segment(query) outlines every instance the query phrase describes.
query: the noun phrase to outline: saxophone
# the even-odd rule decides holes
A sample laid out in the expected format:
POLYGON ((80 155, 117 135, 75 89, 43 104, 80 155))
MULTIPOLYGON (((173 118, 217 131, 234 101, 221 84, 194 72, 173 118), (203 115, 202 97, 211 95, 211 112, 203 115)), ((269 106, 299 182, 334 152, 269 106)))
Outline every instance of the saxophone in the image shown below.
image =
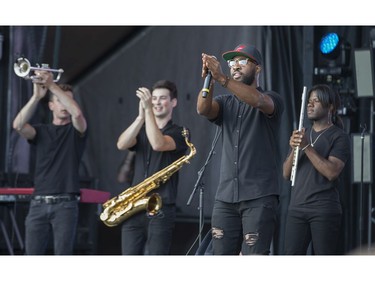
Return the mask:
POLYGON ((103 210, 99 217, 107 226, 112 227, 117 225, 129 218, 131 216, 145 209, 149 216, 153 216, 157 215, 161 208, 162 202, 160 195, 154 192, 151 196, 146 196, 149 192, 157 188, 164 183, 176 172, 194 156, 196 152, 196 150, 193 144, 189 142, 189 134, 188 130, 184 128, 182 134, 185 138, 186 143, 190 149, 189 154, 183 156, 168 166, 149 177, 142 182, 133 187, 130 187, 120 194, 107 201, 103 204, 103 210))

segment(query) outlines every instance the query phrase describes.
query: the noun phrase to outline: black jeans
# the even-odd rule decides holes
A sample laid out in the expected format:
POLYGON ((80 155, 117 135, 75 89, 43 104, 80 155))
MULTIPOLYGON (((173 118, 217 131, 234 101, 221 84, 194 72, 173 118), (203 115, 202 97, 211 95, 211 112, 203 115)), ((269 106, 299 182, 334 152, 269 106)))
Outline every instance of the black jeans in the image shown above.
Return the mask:
POLYGON ((285 243, 285 255, 305 255, 310 242, 312 242, 312 248, 315 255, 332 255, 337 254, 337 242, 338 240, 341 222, 341 214, 332 214, 313 212, 292 211, 289 209, 286 222, 285 243))
POLYGON ((46 253, 49 239, 53 237, 54 253, 56 255, 72 255, 74 243, 75 242, 78 219, 79 208, 78 203, 78 199, 66 202, 48 203, 32 199, 30 203, 29 213, 28 214, 25 221, 25 246, 27 255, 42 255, 46 253))
POLYGON ((270 247, 273 237, 275 229, 277 215, 276 215, 278 200, 276 196, 268 196, 263 198, 235 203, 227 203, 220 201, 215 201, 211 223, 212 225, 212 243, 214 255, 237 255, 240 253, 244 255, 257 254, 265 255, 270 253, 270 247))
POLYGON ((123 222, 122 227, 121 242, 122 240, 122 255, 167 255, 169 254, 173 236, 173 232, 175 224, 176 210, 175 205, 163 205, 162 208, 161 213, 151 218, 147 216, 145 211, 139 213, 134 215, 123 222))

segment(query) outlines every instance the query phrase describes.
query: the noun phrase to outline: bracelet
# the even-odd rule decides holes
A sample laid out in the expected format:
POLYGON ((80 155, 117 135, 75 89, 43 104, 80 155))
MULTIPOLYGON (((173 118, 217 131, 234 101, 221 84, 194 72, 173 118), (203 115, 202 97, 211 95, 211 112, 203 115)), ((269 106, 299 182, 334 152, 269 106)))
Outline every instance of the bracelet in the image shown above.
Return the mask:
POLYGON ((308 147, 311 145, 310 144, 306 145, 304 148, 300 149, 303 151, 308 147))
POLYGON ((230 79, 227 75, 223 84, 220 85, 225 88, 226 88, 230 79))

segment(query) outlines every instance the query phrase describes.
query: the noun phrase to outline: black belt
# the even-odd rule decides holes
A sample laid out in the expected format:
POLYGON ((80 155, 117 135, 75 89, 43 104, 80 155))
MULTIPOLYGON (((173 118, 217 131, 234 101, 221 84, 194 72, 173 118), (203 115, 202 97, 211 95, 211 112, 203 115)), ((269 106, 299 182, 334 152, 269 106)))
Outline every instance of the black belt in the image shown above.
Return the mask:
POLYGON ((37 195, 32 197, 32 201, 33 200, 39 203, 54 204, 60 203, 63 202, 75 201, 79 201, 80 197, 77 195, 71 195, 67 194, 69 195, 37 195))

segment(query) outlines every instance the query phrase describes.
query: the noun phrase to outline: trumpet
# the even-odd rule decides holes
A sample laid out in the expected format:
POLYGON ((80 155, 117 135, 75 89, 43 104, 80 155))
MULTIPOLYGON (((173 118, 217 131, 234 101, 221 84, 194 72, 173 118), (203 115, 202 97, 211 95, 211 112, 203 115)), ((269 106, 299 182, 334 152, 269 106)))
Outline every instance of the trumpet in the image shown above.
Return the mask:
POLYGON ((60 80, 61 76, 64 71, 63 69, 51 69, 48 64, 42 64, 41 67, 38 63, 36 67, 31 66, 31 65, 28 59, 22 57, 18 58, 14 64, 14 71, 16 75, 22 78, 29 80, 36 81, 38 78, 35 76, 30 76, 30 72, 32 71, 39 70, 51 72, 57 72, 57 75, 56 78, 52 81, 57 82, 60 80))

